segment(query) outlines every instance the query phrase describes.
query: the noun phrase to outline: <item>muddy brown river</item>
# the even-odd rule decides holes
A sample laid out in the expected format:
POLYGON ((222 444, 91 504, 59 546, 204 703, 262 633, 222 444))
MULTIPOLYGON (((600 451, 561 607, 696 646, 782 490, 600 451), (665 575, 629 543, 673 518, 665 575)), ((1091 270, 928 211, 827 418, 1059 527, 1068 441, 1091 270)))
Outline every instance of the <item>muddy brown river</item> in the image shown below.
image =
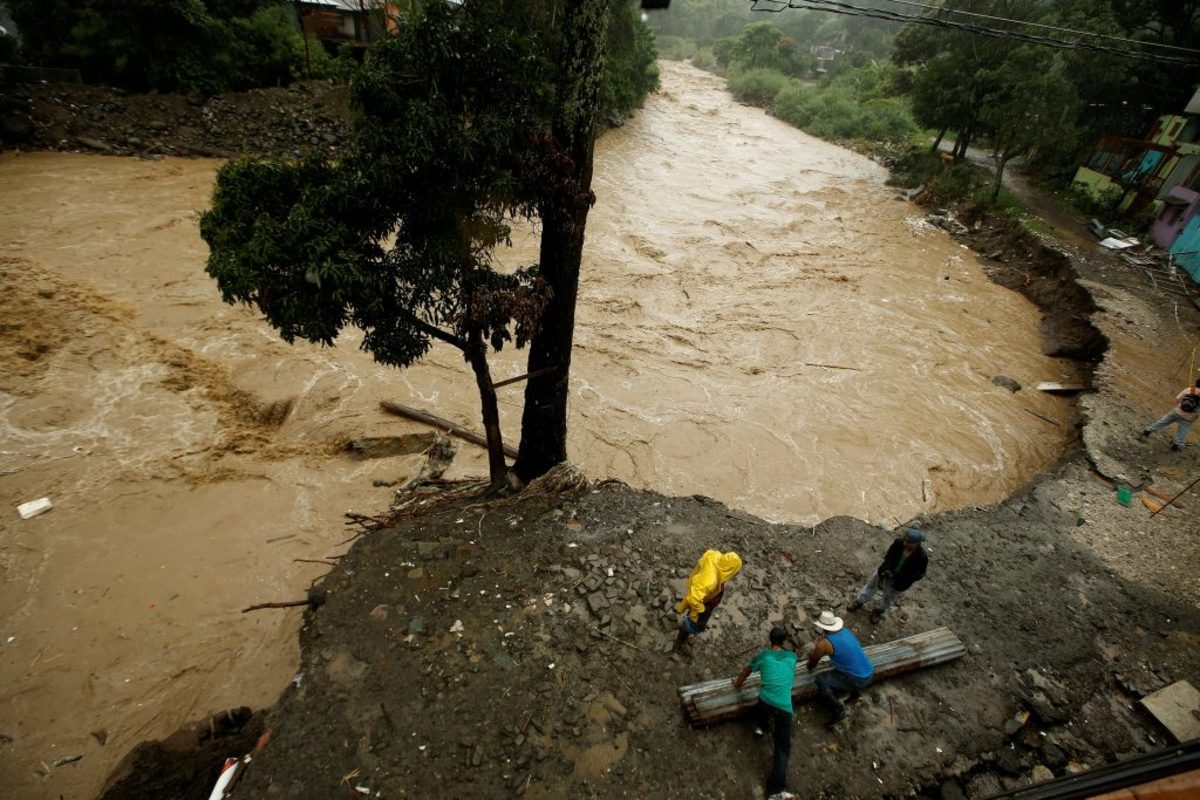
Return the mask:
MULTIPOLYGON (((272 703, 296 669, 298 611, 239 612, 247 604, 297 598, 327 567, 302 561, 342 552, 344 512, 385 510, 393 491, 372 484, 413 474, 417 455, 355 460, 343 448, 350 438, 420 433, 421 427, 380 413, 379 400, 397 399, 478 428, 474 381, 455 350, 436 350, 426 362, 404 373, 375 366, 349 334, 333 349, 285 344, 249 309, 224 305, 203 270, 207 251, 196 229, 220 162, 36 153, 0 156, 0 629, 0 734, 0 783, 11 797, 93 798, 108 770, 136 743, 223 708, 272 703), (24 521, 15 506, 49 496, 53 510, 24 521)), ((881 167, 732 101, 719 79, 679 64, 663 64, 663 90, 627 125, 600 140, 580 297, 570 425, 570 454, 589 474, 671 494, 705 494, 768 519, 808 524, 832 515, 850 515, 891 526, 918 513, 998 501, 1058 458, 1070 429, 1064 401, 1029 391, 1013 394, 990 381, 1001 374, 1023 383, 1076 378, 1071 364, 1040 355, 1037 310, 1022 297, 989 283, 972 253, 922 222, 919 208, 894 198, 881 167)), ((505 435, 517 443, 520 385, 501 390, 505 435)), ((483 452, 462 443, 451 477, 486 473, 483 452)), ((521 374, 523 356, 507 353, 495 362, 496 379, 521 374)))

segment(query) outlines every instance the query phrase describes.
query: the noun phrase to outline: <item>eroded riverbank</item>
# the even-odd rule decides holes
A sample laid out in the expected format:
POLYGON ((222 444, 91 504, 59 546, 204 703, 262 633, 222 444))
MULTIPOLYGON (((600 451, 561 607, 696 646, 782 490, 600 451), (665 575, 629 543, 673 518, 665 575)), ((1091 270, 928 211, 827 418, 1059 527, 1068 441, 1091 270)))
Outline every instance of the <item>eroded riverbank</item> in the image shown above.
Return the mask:
MULTIPOLYGON (((223 306, 202 270, 205 253, 195 230, 196 212, 205 206, 216 162, 21 153, 0 159, 6 313, 2 498, 9 505, 50 494, 57 508, 33 521, 4 521, 4 609, 0 677, 14 741, 5 745, 4 779, 24 792, 90 797, 109 767, 131 746, 224 706, 268 703, 294 674, 297 613, 240 615, 249 603, 298 596, 323 566, 294 561, 340 553, 342 511, 381 511, 391 491, 371 484, 412 473, 417 457, 355 462, 342 449, 350 438, 418 431, 377 413, 380 399, 401 399, 470 425, 477 415, 471 379, 453 353, 439 353, 414 370, 398 374, 375 366, 347 340, 335 351, 285 346, 248 310, 223 306), (41 775, 40 762, 78 753, 85 759, 41 775)), ((664 89, 631 124, 601 140, 581 297, 572 401, 572 455, 592 477, 612 477, 669 494, 704 494, 767 518, 805 523, 840 514, 890 524, 926 511, 998 501, 1056 460, 1073 429, 1063 400, 996 387, 991 377, 1072 380, 1071 363, 1041 355, 1037 311, 1027 301, 989 282, 971 252, 921 222, 920 210, 891 198, 880 167, 733 102, 711 75, 665 64, 664 89)), ((452 476, 483 472, 480 455, 463 447, 452 476)), ((521 373, 520 358, 509 354, 495 369, 500 378, 521 373)), ((517 406, 503 405, 506 433, 515 439, 517 406)))

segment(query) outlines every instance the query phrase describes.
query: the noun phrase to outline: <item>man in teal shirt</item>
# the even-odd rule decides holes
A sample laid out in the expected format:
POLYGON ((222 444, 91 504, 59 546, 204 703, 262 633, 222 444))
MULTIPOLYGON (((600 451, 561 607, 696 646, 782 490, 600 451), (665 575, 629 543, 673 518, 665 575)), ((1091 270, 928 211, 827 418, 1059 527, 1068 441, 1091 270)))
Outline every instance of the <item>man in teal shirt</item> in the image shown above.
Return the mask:
POLYGON ((795 652, 785 646, 789 639, 787 630, 776 626, 769 633, 770 648, 759 652, 750 663, 733 681, 734 688, 740 688, 752 672, 759 672, 761 680, 755 712, 756 734, 761 735, 768 725, 774 725, 774 747, 773 766, 767 784, 767 794, 772 800, 795 797, 786 791, 787 768, 790 755, 790 743, 793 714, 792 695, 797 659, 795 652))

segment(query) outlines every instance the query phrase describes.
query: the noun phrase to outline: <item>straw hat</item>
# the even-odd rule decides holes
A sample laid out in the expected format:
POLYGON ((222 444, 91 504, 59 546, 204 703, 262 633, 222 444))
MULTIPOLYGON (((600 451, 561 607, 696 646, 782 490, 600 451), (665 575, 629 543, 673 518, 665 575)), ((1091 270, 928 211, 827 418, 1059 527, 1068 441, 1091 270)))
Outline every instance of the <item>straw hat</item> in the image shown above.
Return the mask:
POLYGON ((819 618, 813 622, 819 628, 828 632, 837 632, 843 628, 843 622, 842 618, 836 616, 830 611, 827 610, 822 612, 819 618))

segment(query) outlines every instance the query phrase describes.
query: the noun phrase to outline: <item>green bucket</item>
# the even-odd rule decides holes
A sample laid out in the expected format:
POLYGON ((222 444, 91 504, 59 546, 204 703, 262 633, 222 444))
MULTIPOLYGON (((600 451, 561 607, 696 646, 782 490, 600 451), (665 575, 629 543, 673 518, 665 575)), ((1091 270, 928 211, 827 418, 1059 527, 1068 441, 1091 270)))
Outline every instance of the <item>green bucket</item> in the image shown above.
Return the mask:
POLYGON ((1122 505, 1127 507, 1132 505, 1133 493, 1131 487, 1123 484, 1117 484, 1117 501, 1122 505))

